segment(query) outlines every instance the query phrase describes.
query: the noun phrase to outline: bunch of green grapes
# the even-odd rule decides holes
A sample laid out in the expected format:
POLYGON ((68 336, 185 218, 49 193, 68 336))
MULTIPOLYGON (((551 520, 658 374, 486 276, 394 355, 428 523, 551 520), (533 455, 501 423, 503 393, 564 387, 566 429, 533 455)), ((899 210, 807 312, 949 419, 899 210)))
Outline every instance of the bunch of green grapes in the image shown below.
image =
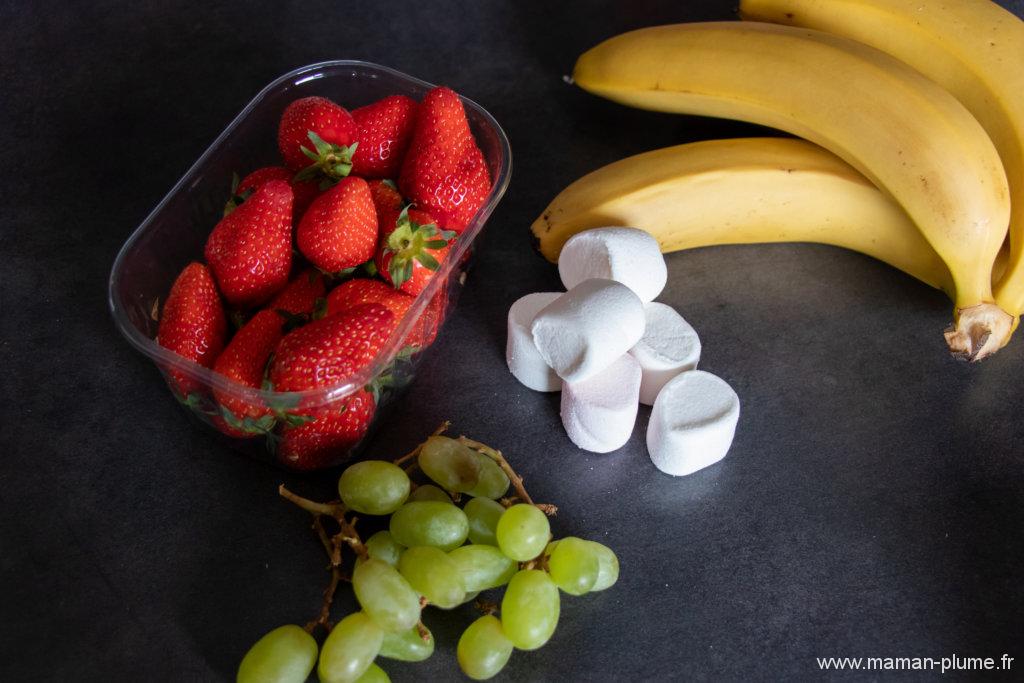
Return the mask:
MULTIPOLYGON (((368 515, 390 515, 389 527, 363 541, 346 538, 358 553, 350 580, 361 610, 336 623, 320 647, 307 629, 292 624, 273 630, 254 644, 239 665, 237 683, 303 683, 315 665, 321 683, 367 683, 391 680, 377 662, 379 658, 416 662, 429 658, 434 650, 433 637, 419 618, 424 605, 447 610, 475 599, 481 591, 505 587, 498 612, 492 609, 468 626, 459 639, 456 656, 463 672, 474 680, 486 680, 501 672, 515 650, 534 650, 548 642, 558 624, 561 592, 575 596, 606 589, 616 582, 619 570, 617 556, 603 544, 574 537, 552 540, 546 507, 502 498, 511 484, 500 453, 435 434, 417 449, 417 467, 435 483, 414 487, 406 471, 394 463, 374 459, 349 466, 339 478, 340 511, 368 515), (454 502, 469 499, 461 509, 454 502)), ((530 500, 519 484, 520 500, 530 500)))

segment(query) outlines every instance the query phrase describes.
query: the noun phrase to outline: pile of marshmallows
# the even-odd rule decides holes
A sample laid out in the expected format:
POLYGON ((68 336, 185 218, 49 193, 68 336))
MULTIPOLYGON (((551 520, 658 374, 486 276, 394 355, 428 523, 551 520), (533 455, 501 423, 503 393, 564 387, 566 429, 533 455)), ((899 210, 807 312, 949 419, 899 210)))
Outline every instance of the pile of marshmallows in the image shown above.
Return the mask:
POLYGON ((739 415, 739 398, 727 383, 713 374, 696 370, 701 348, 697 333, 672 307, 653 301, 666 285, 667 269, 657 241, 650 234, 634 228, 612 227, 579 232, 564 245, 557 266, 567 293, 533 293, 516 300, 508 312, 507 364, 513 375, 528 388, 544 392, 561 391, 561 418, 569 438, 581 449, 605 454, 624 446, 633 431, 639 403, 653 406, 646 439, 651 459, 660 470, 673 475, 687 475, 721 460, 731 445, 739 415))

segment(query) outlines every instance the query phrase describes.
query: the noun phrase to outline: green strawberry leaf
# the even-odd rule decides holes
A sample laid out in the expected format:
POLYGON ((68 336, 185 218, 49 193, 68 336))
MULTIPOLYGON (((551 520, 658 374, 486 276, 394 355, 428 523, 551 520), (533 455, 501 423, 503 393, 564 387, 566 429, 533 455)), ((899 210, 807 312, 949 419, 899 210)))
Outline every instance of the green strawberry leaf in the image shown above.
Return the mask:
POLYGON ((424 251, 415 258, 421 265, 429 270, 434 271, 438 270, 440 264, 432 255, 424 251))
POLYGON ((306 415, 290 414, 291 413, 282 416, 283 421, 290 427, 299 427, 305 424, 316 421, 316 418, 311 416, 306 415))
POLYGON ((282 393, 267 401, 268 406, 274 413, 283 418, 285 414, 297 408, 299 404, 299 399, 293 393, 282 393))
POLYGON ((304 314, 295 314, 283 309, 275 309, 276 314, 277 313, 284 319, 283 330, 285 334, 307 323, 310 319, 308 315, 304 314))
POLYGON ((326 317, 328 310, 327 299, 324 297, 319 297, 315 299, 312 314, 311 316, 312 320, 319 320, 326 317))

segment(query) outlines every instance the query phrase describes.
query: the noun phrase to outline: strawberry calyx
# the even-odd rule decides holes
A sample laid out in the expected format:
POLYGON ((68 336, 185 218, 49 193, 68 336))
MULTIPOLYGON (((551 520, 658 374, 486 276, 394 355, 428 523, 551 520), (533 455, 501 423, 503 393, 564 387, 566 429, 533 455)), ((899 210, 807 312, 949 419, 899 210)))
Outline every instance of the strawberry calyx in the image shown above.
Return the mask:
POLYGON ((312 317, 308 314, 302 313, 296 314, 284 309, 274 309, 277 314, 283 319, 283 325, 282 329, 285 334, 309 322, 312 317))
POLYGON ((396 221, 396 228, 388 235, 383 250, 384 254, 391 256, 388 266, 388 274, 394 287, 398 288, 413 277, 414 263, 418 263, 427 270, 436 271, 441 265, 429 251, 443 249, 458 235, 453 231, 440 230, 435 223, 421 224, 411 219, 409 215, 410 204, 403 208, 396 221))
POLYGON ((352 157, 358 146, 358 141, 346 146, 328 143, 313 131, 309 130, 308 137, 313 146, 312 150, 303 145, 300 149, 313 163, 297 173, 294 179, 297 182, 308 181, 317 178, 321 178, 321 190, 326 189, 342 178, 348 176, 352 169, 352 157))
POLYGON ((223 212, 223 217, 230 215, 233 211, 254 193, 254 188, 248 188, 240 192, 237 190, 240 183, 240 179, 237 173, 232 174, 231 196, 225 205, 223 212))
POLYGON ((422 350, 419 346, 409 345, 402 348, 396 355, 393 361, 378 374, 364 389, 372 394, 375 404, 379 405, 382 398, 386 392, 400 388, 411 382, 411 373, 407 371, 402 372, 402 364, 407 364, 413 356, 422 350))
POLYGON ((232 428, 238 431, 250 434, 268 434, 275 428, 277 421, 277 417, 272 414, 267 414, 256 418, 247 415, 240 419, 231 411, 222 405, 220 417, 232 428))
POLYGON ((377 273, 376 266, 372 257, 367 261, 358 265, 343 269, 339 271, 333 272, 325 270, 317 266, 313 266, 318 272, 332 282, 339 283, 350 279, 359 273, 363 273, 369 277, 374 277, 377 273))

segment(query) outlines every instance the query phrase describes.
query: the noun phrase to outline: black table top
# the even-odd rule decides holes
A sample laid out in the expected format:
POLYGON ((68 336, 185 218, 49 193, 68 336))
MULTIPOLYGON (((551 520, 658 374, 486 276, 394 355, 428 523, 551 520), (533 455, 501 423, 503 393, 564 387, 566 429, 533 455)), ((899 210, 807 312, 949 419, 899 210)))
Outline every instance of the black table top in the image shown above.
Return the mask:
MULTIPOLYGON (((560 505, 553 532, 603 540, 620 555, 622 578, 611 591, 563 600, 561 625, 540 651, 515 654, 500 680, 780 679, 821 676, 815 657, 1015 656, 1024 671, 1024 456, 1024 338, 982 365, 951 361, 940 337, 952 307, 942 294, 862 255, 822 246, 790 245, 707 248, 668 256, 670 283, 662 297, 694 324, 705 344, 701 367, 725 378, 742 398, 742 414, 733 448, 724 462, 685 479, 663 475, 648 461, 643 436, 650 409, 642 408, 633 440, 612 455, 587 454, 572 446, 558 422, 558 396, 531 392, 510 377, 503 360, 506 308, 523 293, 559 288, 557 270, 532 251, 527 227, 557 191, 582 174, 626 155, 690 140, 764 132, 752 125, 635 111, 599 100, 562 82, 578 54, 607 36, 654 23, 733 18, 734 0, 691 2, 192 3, 113 0, 105 3, 7 3, 0 10, 0 123, 3 271, 0 293, 0 386, 8 403, 0 435, 0 613, 0 680, 231 680, 240 657, 259 635, 283 623, 303 623, 316 612, 327 573, 306 516, 276 497, 279 482, 321 499, 331 495, 336 474, 298 477, 236 455, 188 421, 149 362, 120 339, 106 310, 106 278, 118 247, 214 137, 265 83, 299 65, 335 58, 362 58, 452 87, 488 108, 509 133, 515 159, 511 187, 492 218, 460 306, 369 454, 397 457, 447 417, 457 430, 502 448, 521 471, 534 497, 560 505)), ((474 611, 425 614, 440 646, 427 664, 385 666, 395 680, 459 679, 453 645, 474 611)), ((336 615, 354 607, 349 590, 340 591, 336 615)), ((1003 3, 1024 16, 1024 2, 1003 3)))

